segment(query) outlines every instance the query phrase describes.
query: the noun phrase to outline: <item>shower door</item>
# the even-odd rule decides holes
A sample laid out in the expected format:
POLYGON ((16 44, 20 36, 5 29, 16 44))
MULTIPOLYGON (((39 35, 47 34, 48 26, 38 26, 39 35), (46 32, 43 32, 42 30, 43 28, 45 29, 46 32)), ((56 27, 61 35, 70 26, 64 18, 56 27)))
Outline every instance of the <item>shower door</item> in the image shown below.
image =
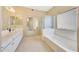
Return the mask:
POLYGON ((26 23, 27 31, 26 29, 27 33, 28 34, 36 34, 38 32, 39 26, 39 22, 37 18, 32 17, 28 17, 27 22, 26 20, 27 25, 26 23))

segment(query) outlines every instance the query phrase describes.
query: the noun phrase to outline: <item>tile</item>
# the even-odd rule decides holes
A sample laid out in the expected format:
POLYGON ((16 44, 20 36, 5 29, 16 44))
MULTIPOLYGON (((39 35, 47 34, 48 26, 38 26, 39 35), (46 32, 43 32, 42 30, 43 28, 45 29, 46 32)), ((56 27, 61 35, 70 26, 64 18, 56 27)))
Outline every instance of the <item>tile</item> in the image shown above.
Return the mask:
POLYGON ((16 52, 51 52, 52 50, 46 43, 41 40, 42 38, 42 36, 38 35, 34 35, 36 36, 32 36, 24 37, 23 39, 16 50, 16 52))

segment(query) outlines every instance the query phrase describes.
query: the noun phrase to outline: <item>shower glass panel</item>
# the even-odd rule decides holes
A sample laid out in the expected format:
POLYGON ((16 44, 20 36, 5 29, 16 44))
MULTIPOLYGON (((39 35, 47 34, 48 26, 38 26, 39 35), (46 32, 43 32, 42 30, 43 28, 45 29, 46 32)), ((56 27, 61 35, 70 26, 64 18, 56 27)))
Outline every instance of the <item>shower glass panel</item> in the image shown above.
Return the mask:
POLYGON ((29 31, 33 31, 37 30, 38 26, 39 28, 38 24, 39 26, 38 21, 36 18, 31 17, 30 16, 28 20, 27 18, 27 28, 29 31))

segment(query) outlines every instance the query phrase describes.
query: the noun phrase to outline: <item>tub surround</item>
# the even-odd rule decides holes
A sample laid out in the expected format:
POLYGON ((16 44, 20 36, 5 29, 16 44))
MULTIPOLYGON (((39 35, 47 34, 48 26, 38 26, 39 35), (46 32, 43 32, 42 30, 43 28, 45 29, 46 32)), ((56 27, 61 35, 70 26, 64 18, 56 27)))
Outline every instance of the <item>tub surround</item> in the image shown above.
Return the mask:
MULTIPOLYGON (((43 29, 43 34, 42 32, 43 36, 44 37, 48 39, 44 40, 50 47, 56 51, 64 51, 73 52, 77 51, 77 47, 76 42, 77 44, 76 40, 72 39, 71 40, 62 36, 57 35, 57 32, 55 35, 55 30, 53 29, 43 29)), ((65 34, 64 32, 63 36, 65 34)), ((70 36, 71 38, 71 35, 70 36)), ((73 35, 73 37, 74 37, 74 36, 73 35)), ((76 38, 75 37, 75 39, 76 39, 76 38)))

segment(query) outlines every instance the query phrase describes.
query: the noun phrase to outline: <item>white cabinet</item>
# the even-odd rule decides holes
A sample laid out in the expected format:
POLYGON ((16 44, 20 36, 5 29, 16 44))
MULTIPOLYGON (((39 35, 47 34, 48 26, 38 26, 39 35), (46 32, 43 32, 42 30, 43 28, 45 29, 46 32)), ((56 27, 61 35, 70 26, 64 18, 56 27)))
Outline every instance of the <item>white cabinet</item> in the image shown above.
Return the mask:
POLYGON ((6 44, 6 47, 2 47, 5 48, 1 50, 4 52, 14 52, 18 46, 22 39, 23 35, 23 33, 18 31, 14 33, 12 38, 10 38, 10 41, 7 46, 6 44))

